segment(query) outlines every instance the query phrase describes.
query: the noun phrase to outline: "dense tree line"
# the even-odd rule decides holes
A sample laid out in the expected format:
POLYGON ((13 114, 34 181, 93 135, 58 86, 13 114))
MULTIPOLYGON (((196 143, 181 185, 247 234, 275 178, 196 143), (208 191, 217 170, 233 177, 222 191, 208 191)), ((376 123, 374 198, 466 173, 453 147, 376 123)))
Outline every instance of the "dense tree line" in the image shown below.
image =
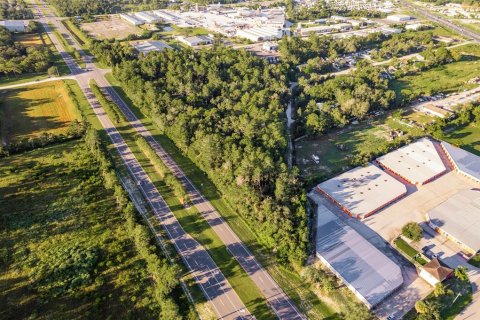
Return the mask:
POLYGON ((297 36, 289 37, 284 37, 279 43, 279 51, 284 62, 294 65, 305 63, 310 59, 316 58, 329 59, 333 59, 339 56, 367 49, 372 48, 389 38, 381 33, 372 33, 365 37, 353 37, 342 39, 333 39, 332 37, 324 36, 320 36, 312 34, 309 38, 305 39, 297 36))
POLYGON ((381 44, 377 50, 373 50, 371 54, 373 58, 379 58, 386 59, 394 57, 398 57, 413 53, 419 52, 427 47, 431 47, 434 45, 433 32, 406 32, 399 34, 395 34, 389 39, 381 43, 381 44))
POLYGON ((155 124, 169 136, 183 152, 189 156, 208 175, 225 197, 247 220, 257 230, 261 243, 275 250, 280 258, 300 261, 305 257, 306 235, 304 202, 305 198, 295 171, 289 171, 284 163, 284 155, 287 145, 284 124, 284 112, 286 100, 285 70, 279 65, 272 65, 246 52, 220 47, 196 52, 187 50, 152 53, 142 59, 136 59, 134 52, 118 43, 94 42, 91 47, 92 52, 102 61, 114 66, 114 75, 124 86, 133 102, 153 118, 155 124))
POLYGON ((23 0, 0 0, 0 20, 18 20, 33 19, 33 13, 29 8, 27 3, 23 0))
POLYGON ((151 10, 163 8, 166 6, 167 1, 161 0, 120 0, 116 1, 106 0, 48 0, 49 4, 53 5, 60 15, 65 16, 77 16, 88 15, 105 14, 121 12, 125 6, 134 6, 141 10, 151 10))
POLYGON ((137 222, 136 212, 121 184, 115 170, 114 162, 110 158, 107 150, 96 130, 90 127, 86 130, 85 143, 98 164, 106 187, 113 190, 119 207, 122 211, 125 221, 126 230, 128 234, 132 235, 134 244, 137 251, 145 261, 147 270, 154 282, 154 295, 161 310, 160 319, 176 319, 181 318, 178 307, 172 296, 172 292, 178 285, 179 267, 175 265, 169 265, 165 258, 160 258, 156 248, 152 243, 152 237, 147 227, 137 222))
POLYGON ((350 10, 346 8, 342 8, 336 5, 332 7, 323 0, 316 1, 312 6, 301 6, 295 7, 295 4, 293 0, 287 0, 286 3, 287 10, 287 14, 290 19, 297 20, 310 20, 315 19, 328 18, 333 15, 337 15, 353 17, 361 17, 378 18, 386 16, 384 13, 378 11, 366 10, 350 10))
POLYGON ((20 43, 15 42, 14 39, 13 34, 4 27, 0 26, 0 74, 17 74, 39 72, 43 72, 47 70, 50 65, 51 53, 47 46, 32 47, 34 46, 26 47, 20 43))
POLYGON ((301 88, 302 92, 299 97, 298 113, 299 117, 297 130, 299 130, 298 134, 302 134, 306 133, 315 134, 322 133, 333 127, 342 126, 348 123, 351 118, 363 119, 371 110, 385 109, 392 106, 396 97, 395 92, 389 89, 389 81, 382 76, 381 71, 377 68, 364 61, 360 61, 357 65, 357 70, 348 75, 340 76, 331 79, 321 80, 317 82, 300 81, 301 88))

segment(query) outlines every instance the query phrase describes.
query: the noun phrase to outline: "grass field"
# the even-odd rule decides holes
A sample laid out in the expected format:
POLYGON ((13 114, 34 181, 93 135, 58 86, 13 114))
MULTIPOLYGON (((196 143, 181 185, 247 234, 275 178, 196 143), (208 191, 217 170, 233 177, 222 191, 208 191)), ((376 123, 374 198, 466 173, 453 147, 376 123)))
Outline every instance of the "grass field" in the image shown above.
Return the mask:
POLYGON ((434 68, 414 75, 406 76, 391 81, 392 87, 400 97, 403 89, 412 92, 414 96, 424 95, 431 95, 439 92, 450 93, 457 92, 462 90, 475 88, 478 84, 467 84, 466 82, 471 79, 477 77, 480 72, 480 45, 467 45, 455 48, 453 50, 466 54, 461 61, 455 62, 434 68))
POLYGON ((359 124, 337 129, 327 134, 313 137, 307 137, 295 142, 295 152, 296 164, 299 168, 303 177, 308 181, 313 183, 317 183, 338 173, 347 170, 351 165, 352 158, 357 154, 374 153, 387 147, 389 143, 389 132, 394 131, 402 131, 404 135, 395 139, 404 140, 410 137, 417 137, 423 135, 423 131, 420 128, 409 125, 407 120, 414 120, 422 123, 431 121, 431 117, 425 117, 421 114, 414 112, 410 112, 404 115, 401 120, 390 116, 394 111, 381 116, 363 121, 359 124), (318 157, 317 162, 314 157, 318 157))
MULTIPOLYGON (((107 78, 124 100, 129 104, 132 110, 163 147, 168 152, 189 178, 200 190, 205 197, 211 202, 233 230, 239 237, 253 252, 255 256, 275 280, 310 319, 337 319, 336 310, 341 310, 345 302, 343 296, 334 292, 328 300, 328 304, 319 297, 314 289, 304 282, 297 272, 284 268, 276 262, 271 252, 265 250, 259 245, 254 231, 230 206, 222 197, 220 193, 204 173, 200 170, 176 148, 173 142, 159 132, 150 119, 143 114, 128 98, 112 75, 108 73, 107 78)), ((188 226, 196 229, 196 225, 203 225, 201 219, 195 224, 189 222, 188 211, 186 217, 180 217, 188 226)), ((155 177, 155 172, 149 161, 144 161, 146 170, 149 170, 151 177, 155 177)), ((243 300, 243 293, 237 291, 243 300)), ((175 211, 176 215, 185 214, 175 211)), ((170 201, 179 202, 175 198, 170 201)), ((192 230, 195 234, 200 231, 192 230)), ((225 262, 219 266, 224 267, 225 262)), ((252 303, 247 302, 247 307, 252 303)), ((131 147, 135 147, 133 142, 131 147)), ((269 318, 271 313, 267 313, 269 318)), ((178 209, 183 210, 177 206, 178 209)))
POLYGON ((40 46, 44 44, 42 40, 41 35, 37 33, 24 34, 16 33, 18 34, 14 34, 14 41, 22 44, 27 47, 36 47, 40 46))
POLYGON ((124 223, 112 192, 105 189, 94 160, 90 155, 82 141, 77 140, 25 153, 0 160, 0 188, 2 196, 0 213, 0 319, 90 319, 121 318, 150 319, 158 317, 159 308, 154 306, 152 288, 145 265, 136 252, 130 239, 125 230, 124 223), (80 273, 88 280, 83 283, 74 277, 80 273), (88 260, 92 254, 96 259, 88 260), (81 256, 81 261, 73 260, 81 256))
POLYGON ((461 128, 456 128, 450 132, 446 134, 445 140, 470 152, 476 154, 480 156, 480 125, 478 124, 472 123, 467 126, 459 127, 461 128))
POLYGON ((53 81, 15 89, 5 90, 0 93, 0 109, 2 116, 0 120, 2 125, 1 132, 1 136, 4 141, 9 142, 17 140, 22 140, 35 137, 43 133, 58 134, 65 133, 72 120, 76 119, 80 119, 78 112, 73 105, 63 81, 53 81))

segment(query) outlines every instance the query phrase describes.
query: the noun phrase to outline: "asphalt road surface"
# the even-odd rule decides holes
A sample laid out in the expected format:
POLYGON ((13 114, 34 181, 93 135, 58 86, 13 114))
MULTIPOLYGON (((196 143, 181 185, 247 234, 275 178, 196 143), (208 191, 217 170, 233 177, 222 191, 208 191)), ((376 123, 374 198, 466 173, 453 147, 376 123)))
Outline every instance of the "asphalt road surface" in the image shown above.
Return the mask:
POLYGON ((90 89, 89 84, 90 79, 94 79, 99 83, 103 78, 103 73, 97 70, 93 64, 86 59, 87 69, 93 71, 85 71, 77 65, 74 59, 65 52, 59 41, 52 32, 47 23, 53 24, 66 37, 67 41, 71 41, 62 24, 49 13, 44 16, 39 7, 34 5, 34 10, 47 33, 70 69, 104 129, 107 133, 139 188, 152 208, 156 217, 160 220, 176 249, 180 254, 185 264, 196 279, 197 283, 212 306, 219 319, 254 319, 246 308, 223 274, 205 249, 187 233, 183 229, 148 176, 139 163, 99 103, 90 89))
MULTIPOLYGON (((173 160, 137 118, 126 104, 111 86, 104 76, 90 61, 75 41, 70 36, 68 31, 57 19, 51 19, 51 21, 57 28, 71 45, 79 52, 87 63, 87 69, 92 71, 83 74, 77 77, 86 85, 89 91, 88 84, 89 79, 94 78, 97 83, 110 97, 115 102, 131 124, 148 142, 163 161, 172 172, 182 183, 186 189, 194 205, 226 246, 227 250, 232 254, 258 287, 279 319, 291 320, 300 319, 307 319, 299 311, 279 286, 258 262, 248 249, 233 231, 209 201, 205 198, 173 160)), ((149 177, 141 177, 141 182, 149 177)), ((154 196, 159 198, 159 194, 154 196)), ((181 229, 180 225, 177 226, 181 229)))
POLYGON ((422 15, 426 17, 430 20, 453 30, 477 42, 480 42, 480 34, 473 31, 462 26, 458 25, 447 19, 436 15, 430 12, 429 10, 413 4, 408 1, 400 0, 399 2, 404 6, 416 13, 420 13, 422 15))

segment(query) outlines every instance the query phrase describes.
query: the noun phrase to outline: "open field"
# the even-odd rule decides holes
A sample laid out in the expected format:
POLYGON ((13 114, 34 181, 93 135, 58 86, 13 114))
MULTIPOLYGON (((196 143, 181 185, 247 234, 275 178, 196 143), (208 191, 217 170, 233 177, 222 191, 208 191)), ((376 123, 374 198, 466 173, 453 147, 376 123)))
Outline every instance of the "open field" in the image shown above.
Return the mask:
POLYGON ((118 209, 112 192, 105 189, 95 161, 83 143, 77 140, 25 153, 0 160, 0 188, 2 196, 0 213, 0 319, 48 318, 69 319, 104 319, 108 317, 119 318, 151 319, 158 317, 159 308, 155 304, 150 280, 145 267, 145 263, 136 252, 130 237, 126 232, 122 216, 118 209))
MULTIPOLYGON (((249 248, 262 265, 302 311, 306 313, 309 319, 337 319, 335 311, 341 308, 349 301, 335 291, 332 296, 325 300, 317 295, 316 290, 312 288, 306 283, 302 279, 296 271, 288 270, 277 263, 271 253, 265 250, 259 245, 254 230, 249 226, 245 222, 230 206, 222 197, 220 193, 204 173, 200 170, 186 157, 177 149, 173 142, 166 137, 154 126, 149 118, 133 105, 111 74, 107 74, 107 78, 119 94, 129 105, 132 110, 156 139, 171 156, 182 169, 193 183, 197 186, 205 197, 211 202, 233 230, 239 237, 249 248)), ((146 162, 146 171, 154 177, 155 173, 153 166, 146 162)), ((242 293, 238 292, 242 299, 242 293)), ((250 303, 246 306, 249 307, 250 303)))
POLYGON ((448 93, 452 93, 464 90, 475 88, 478 84, 468 84, 467 81, 476 77, 480 72, 480 45, 466 45, 452 49, 465 54, 461 61, 455 62, 434 68, 414 75, 401 77, 403 78, 392 80, 392 87, 400 97, 402 94, 402 90, 409 90, 414 96, 425 95, 431 95, 439 92, 448 93))
POLYGON ((0 96, 0 110, 2 113, 0 120, 2 124, 1 133, 2 139, 7 142, 32 138, 44 133, 57 134, 65 133, 70 123, 75 119, 80 119, 79 115, 73 104, 63 81, 56 81, 52 82, 38 84, 22 88, 3 91, 0 96))
POLYGON ((446 134, 445 140, 466 150, 470 152, 475 154, 480 155, 480 124, 471 123, 467 126, 460 127, 453 130, 446 134))
POLYGON ((408 120, 418 120, 422 122, 429 122, 429 117, 425 117, 417 112, 409 112, 404 115, 401 120, 392 116, 395 111, 390 111, 383 115, 362 121, 360 124, 354 125, 352 124, 340 129, 335 130, 327 134, 315 137, 307 137, 295 142, 296 164, 300 168, 302 176, 311 182, 317 183, 340 172, 347 170, 351 165, 352 158, 356 155, 363 154, 376 153, 386 148, 389 143, 389 133, 393 131, 402 132, 402 136, 395 138, 399 140, 405 140, 411 137, 417 137, 424 134, 420 128, 408 124, 408 120), (314 157, 318 157, 317 162, 314 157))
POLYGON ((37 47, 43 45, 44 43, 42 40, 41 35, 37 33, 24 34, 16 33, 18 34, 14 34, 14 41, 22 44, 27 47, 37 47))
POLYGON ((102 16, 98 17, 96 22, 83 23, 81 26, 84 30, 94 38, 101 40, 108 39, 122 39, 126 38, 130 34, 140 34, 143 30, 141 28, 132 25, 122 19, 116 15, 111 16, 102 16))

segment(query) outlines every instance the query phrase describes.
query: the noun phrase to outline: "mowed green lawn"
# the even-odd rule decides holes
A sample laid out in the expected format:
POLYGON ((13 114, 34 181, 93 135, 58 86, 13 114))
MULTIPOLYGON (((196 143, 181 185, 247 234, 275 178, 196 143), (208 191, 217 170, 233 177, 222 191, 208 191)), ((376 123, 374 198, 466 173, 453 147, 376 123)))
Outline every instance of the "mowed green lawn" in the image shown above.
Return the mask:
POLYGON ((393 80, 391 84, 396 93, 401 95, 402 90, 409 90, 415 95, 430 95, 438 92, 451 93, 474 88, 479 84, 467 84, 469 80, 479 76, 480 72, 480 45, 468 45, 457 47, 452 50, 465 54, 461 61, 455 62, 434 68, 427 71, 393 80))
POLYGON ((456 128, 446 134, 445 140, 472 153, 476 154, 480 156, 480 124, 472 123, 466 126, 460 128, 456 128))
POLYGON ((36 137, 42 133, 57 134, 65 133, 70 123, 76 119, 80 119, 80 115, 72 103, 65 85, 63 81, 52 81, 52 82, 37 84, 30 86, 14 89, 0 91, 0 133, 2 140, 7 143, 36 137))
POLYGON ((105 189, 96 162, 80 139, 0 159, 0 319, 158 319, 159 308, 154 302, 152 284, 143 261, 137 253, 130 236, 126 232, 122 213, 118 210, 113 192, 105 189))

